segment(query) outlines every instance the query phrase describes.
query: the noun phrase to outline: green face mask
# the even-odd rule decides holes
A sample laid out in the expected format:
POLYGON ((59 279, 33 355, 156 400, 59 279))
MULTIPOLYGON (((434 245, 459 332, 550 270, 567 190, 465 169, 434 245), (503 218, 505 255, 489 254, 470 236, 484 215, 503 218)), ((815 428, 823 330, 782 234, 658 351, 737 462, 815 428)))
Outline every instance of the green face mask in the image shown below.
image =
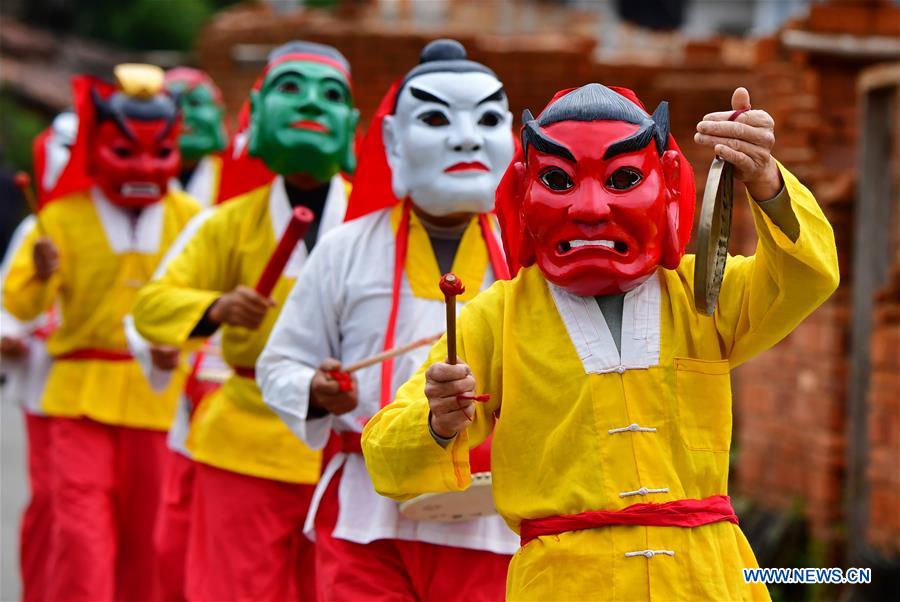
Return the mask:
POLYGON ((260 90, 251 92, 251 118, 249 155, 261 158, 270 170, 281 175, 306 174, 323 184, 340 171, 351 173, 355 170, 355 158, 353 154, 353 137, 360 113, 352 105, 349 83, 343 74, 333 67, 313 62, 290 61, 278 65, 267 74, 260 90))
POLYGON ((183 116, 183 124, 179 142, 182 159, 189 161, 198 160, 204 156, 224 149, 226 145, 226 134, 223 122, 224 107, 216 101, 212 91, 205 85, 200 85, 188 90, 184 83, 176 82, 167 87, 171 92, 180 94, 179 102, 183 116))

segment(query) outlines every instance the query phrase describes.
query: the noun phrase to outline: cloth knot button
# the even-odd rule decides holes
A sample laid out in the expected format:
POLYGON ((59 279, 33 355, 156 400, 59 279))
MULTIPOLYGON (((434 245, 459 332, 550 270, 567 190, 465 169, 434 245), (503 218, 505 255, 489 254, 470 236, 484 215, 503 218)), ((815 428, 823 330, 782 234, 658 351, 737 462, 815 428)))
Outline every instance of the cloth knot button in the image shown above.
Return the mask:
POLYGON ((652 550, 651 549, 639 551, 627 552, 623 555, 626 557, 644 557, 650 559, 657 555, 661 555, 674 556, 675 552, 671 550, 652 550))

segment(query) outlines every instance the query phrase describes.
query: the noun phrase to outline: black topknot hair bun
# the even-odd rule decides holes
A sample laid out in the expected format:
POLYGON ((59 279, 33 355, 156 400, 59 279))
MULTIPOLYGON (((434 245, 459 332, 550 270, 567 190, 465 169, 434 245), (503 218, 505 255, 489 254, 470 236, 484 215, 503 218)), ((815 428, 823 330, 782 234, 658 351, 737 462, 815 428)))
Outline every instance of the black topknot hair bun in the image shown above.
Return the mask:
POLYGON ((451 39, 437 39, 427 44, 420 53, 420 64, 438 61, 467 60, 467 55, 465 47, 458 41, 451 39))

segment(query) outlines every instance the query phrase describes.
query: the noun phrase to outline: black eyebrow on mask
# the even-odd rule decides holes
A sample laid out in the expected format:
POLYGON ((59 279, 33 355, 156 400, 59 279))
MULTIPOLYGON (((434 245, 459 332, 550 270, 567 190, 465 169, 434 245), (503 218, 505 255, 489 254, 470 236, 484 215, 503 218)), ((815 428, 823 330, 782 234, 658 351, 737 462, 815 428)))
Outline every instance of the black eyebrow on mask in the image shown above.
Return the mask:
POLYGON ((489 102, 494 101, 501 101, 506 97, 505 91, 503 86, 501 85, 496 91, 481 100, 476 103, 476 106, 489 102))
POLYGON ((412 96, 420 100, 428 102, 433 102, 448 107, 450 106, 448 102, 430 93, 410 85, 409 89, 412 96))
POLYGON ((561 143, 547 136, 540 128, 530 112, 526 108, 522 120, 524 125, 521 134, 521 141, 526 162, 527 163, 528 152, 529 146, 541 153, 546 154, 553 155, 569 161, 576 162, 576 160, 570 149, 561 143))

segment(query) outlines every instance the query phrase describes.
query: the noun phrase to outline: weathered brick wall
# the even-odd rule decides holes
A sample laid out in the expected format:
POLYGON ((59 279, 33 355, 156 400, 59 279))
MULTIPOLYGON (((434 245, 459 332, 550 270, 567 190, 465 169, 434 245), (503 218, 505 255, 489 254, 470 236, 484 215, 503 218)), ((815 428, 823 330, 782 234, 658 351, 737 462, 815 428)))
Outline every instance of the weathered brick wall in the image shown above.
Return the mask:
MULTIPOLYGON (((834 229, 841 271, 841 285, 835 294, 775 348, 737 370, 735 387, 738 455, 736 491, 772 508, 788 508, 799 499, 817 539, 833 543, 845 536, 844 482, 846 477, 848 381, 851 304, 853 280, 852 261, 859 114, 856 83, 860 70, 873 61, 765 47, 760 52, 770 56, 753 70, 759 79, 762 104, 778 121, 776 154, 815 194, 834 229)), ((900 394, 897 365, 882 362, 873 374, 873 413, 886 422, 870 433, 873 463, 870 472, 872 520, 883 516, 886 525, 895 524, 900 510, 900 457, 896 445, 900 423, 894 409, 900 394)), ((863 35, 887 34, 885 23, 900 23, 900 10, 878 1, 816 5, 805 22, 796 25, 806 31, 863 35)), ((900 541, 900 530, 892 527, 870 529, 869 540, 892 541, 895 549, 900 541)), ((887 326, 873 338, 873 345, 887 345, 891 330, 887 326)), ((747 247, 753 239, 743 228, 737 238, 747 247)), ((900 346, 894 346, 894 361, 900 346)))
MULTIPOLYGON (((900 552, 900 465, 900 255, 893 267, 890 284, 878 295, 874 317, 874 330, 871 343, 872 377, 868 401, 869 461, 867 472, 869 491, 869 521, 867 537, 870 543, 887 555, 900 552)), ((897 203, 895 215, 900 214, 900 203, 897 203)))

